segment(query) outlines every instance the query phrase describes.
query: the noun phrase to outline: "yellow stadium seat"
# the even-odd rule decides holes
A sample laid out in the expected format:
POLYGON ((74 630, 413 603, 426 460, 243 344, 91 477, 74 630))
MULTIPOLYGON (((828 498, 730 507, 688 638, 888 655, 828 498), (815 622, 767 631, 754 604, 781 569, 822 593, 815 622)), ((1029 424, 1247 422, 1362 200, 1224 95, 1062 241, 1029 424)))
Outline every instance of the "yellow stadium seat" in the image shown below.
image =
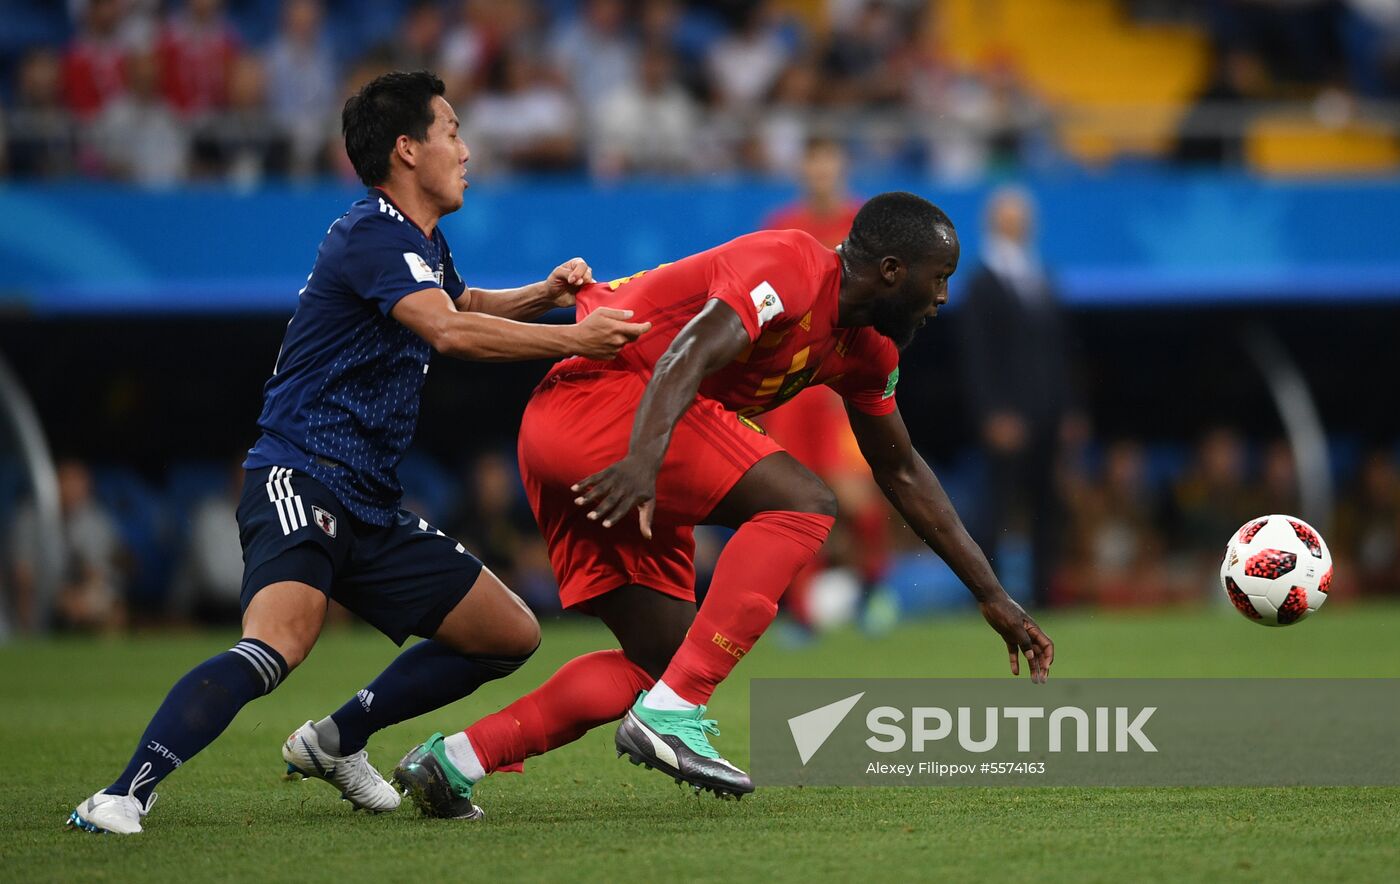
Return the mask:
POLYGON ((1138 25, 1127 16, 1117 0, 942 0, 934 33, 940 52, 956 66, 973 71, 994 58, 1005 58, 1015 65, 1031 90, 1065 115, 1060 135, 1065 148, 1082 162, 1104 162, 1122 154, 1162 154, 1173 141, 1176 124, 1207 81, 1210 61, 1206 36, 1188 27, 1138 25))
POLYGON ((1330 175, 1341 173, 1368 174, 1390 172, 1400 169, 1400 142, 1393 131, 1358 122, 1339 128, 1324 127, 1310 118, 1277 115, 1256 120, 1250 127, 1246 137, 1246 157, 1251 167, 1264 174, 1285 176, 1330 175))

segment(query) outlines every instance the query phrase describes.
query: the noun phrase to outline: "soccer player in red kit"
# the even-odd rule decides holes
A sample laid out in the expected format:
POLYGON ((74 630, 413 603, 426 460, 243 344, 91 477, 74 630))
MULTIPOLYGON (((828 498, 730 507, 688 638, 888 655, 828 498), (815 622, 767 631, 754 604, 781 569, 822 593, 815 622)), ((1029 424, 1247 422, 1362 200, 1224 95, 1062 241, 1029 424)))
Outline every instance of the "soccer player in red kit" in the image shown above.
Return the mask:
POLYGON ((763 226, 767 229, 797 229, 806 231, 824 245, 832 247, 844 240, 862 203, 850 195, 846 183, 846 152, 838 141, 824 136, 816 136, 807 141, 801 166, 801 199, 776 210, 765 219, 763 226))
MULTIPOLYGON (((849 549, 849 558, 859 578, 861 590, 860 616, 864 625, 875 622, 869 616, 870 599, 888 570, 892 543, 888 509, 849 429, 840 395, 827 385, 810 385, 779 409, 765 413, 759 423, 791 454, 820 477, 836 494, 840 511, 833 532, 835 545, 849 549)), ((807 140, 800 171, 801 196, 797 201, 776 210, 763 221, 765 229, 801 229, 831 249, 844 242, 862 202, 851 195, 846 180, 847 153, 838 140, 820 135, 807 140)), ((783 599, 788 611, 802 625, 810 622, 809 592, 813 578, 829 565, 830 543, 796 578, 783 599)))
POLYGON ((653 329, 609 363, 573 358, 555 365, 533 395, 522 420, 518 451, 525 488, 550 551, 564 606, 601 618, 622 646, 575 658, 534 691, 455 735, 436 734, 404 756, 393 777, 426 815, 477 818, 471 787, 486 775, 573 741, 593 727, 623 717, 615 740, 619 752, 699 788, 736 796, 753 790, 748 775, 721 757, 706 736, 719 732, 702 705, 771 623, 785 588, 822 545, 833 522, 835 499, 828 487, 748 420, 813 384, 828 384, 845 398, 853 430, 878 482, 911 526, 971 589, 985 618, 1005 642, 1014 675, 1023 653, 1037 683, 1048 677, 1054 646, 1029 616, 1006 594, 927 465, 915 452, 895 403, 899 352, 943 302, 960 253, 954 226, 935 205, 911 193, 885 193, 864 204, 842 246, 833 252, 802 231, 762 231, 626 279, 584 287, 577 295, 580 316, 604 306, 630 309, 653 329), (737 529, 718 562, 709 592, 698 612, 694 602, 693 525, 712 522, 737 529))

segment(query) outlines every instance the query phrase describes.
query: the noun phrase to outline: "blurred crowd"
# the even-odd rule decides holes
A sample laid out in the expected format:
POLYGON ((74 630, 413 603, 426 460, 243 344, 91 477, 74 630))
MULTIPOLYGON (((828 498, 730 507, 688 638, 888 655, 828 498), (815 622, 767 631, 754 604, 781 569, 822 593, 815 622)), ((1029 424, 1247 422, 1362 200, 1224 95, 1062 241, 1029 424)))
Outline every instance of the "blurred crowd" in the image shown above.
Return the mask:
POLYGON ((1364 98, 1395 98, 1400 95, 1400 4, 1390 0, 1156 0, 1129 0, 1128 5, 1139 17, 1201 22, 1210 33, 1219 80, 1240 91, 1233 98, 1313 97, 1322 89, 1335 89, 1364 98), (1239 66, 1251 68, 1240 78, 1239 66))
MULTIPOLYGON (((1295 514, 1301 511, 1293 452, 1284 440, 1274 439, 1253 446, 1233 427, 1217 427, 1204 434, 1188 462, 1174 469, 1171 454, 1130 438, 1109 442, 1061 474, 1070 529, 1051 591, 1054 600, 1119 606, 1191 601, 1215 589, 1224 543, 1248 520, 1269 513, 1295 514)), ((1335 511, 1322 527, 1336 564, 1335 595, 1400 594, 1400 460, 1393 446, 1377 445, 1365 449, 1342 473, 1335 511)))
MULTIPOLYGON (((994 54, 972 66, 951 64, 939 47, 937 4, 904 0, 737 0, 710 3, 651 0, 68 0, 64 43, 12 41, 0 50, 1 166, 14 178, 98 177, 158 186, 210 178, 248 185, 267 177, 351 176, 338 140, 338 108, 355 87, 388 68, 431 68, 445 79, 478 167, 493 172, 585 172, 604 179, 625 174, 789 173, 797 169, 805 141, 815 132, 840 133, 862 171, 915 171, 946 179, 1064 164, 1052 109, 1007 55, 994 54)), ((1186 118, 1177 159, 1217 161, 1232 154, 1218 142, 1241 129, 1238 120, 1214 120, 1231 101, 1322 96, 1329 102, 1400 97, 1400 1, 1375 0, 1216 0, 1210 3, 1139 0, 1123 4, 1132 15, 1190 21, 1213 35, 1216 73, 1202 97, 1202 115, 1186 118)), ((56 1, 31 9, 36 34, 53 33, 56 1)))
MULTIPOLYGON (((2 518, 5 536, 0 556, 0 625, 24 630, 44 621, 63 631, 116 632, 131 624, 225 624, 239 621, 243 560, 235 517, 244 476, 240 456, 226 464, 182 464, 157 485, 122 467, 95 466, 75 457, 63 457, 57 465, 63 558, 55 597, 40 598, 36 509, 24 499, 2 518)), ((409 485, 404 503, 471 548, 537 611, 558 611, 557 594, 546 551, 523 496, 513 459, 496 451, 484 451, 465 462, 459 476, 418 455, 402 471, 409 485)))
MULTIPOLYGON (((71 0, 72 36, 65 45, 38 44, 14 58, 3 93, 3 161, 10 177, 102 177, 159 186, 204 179, 250 184, 269 176, 349 176, 338 136, 338 108, 348 92, 384 69, 431 67, 444 76, 478 166, 508 172, 585 172, 604 179, 631 173, 670 174, 755 170, 800 178, 802 198, 764 221, 768 227, 801 227, 831 246, 842 239, 860 202, 846 189, 846 168, 909 167, 948 176, 1054 162, 1049 113, 1007 63, 956 73, 930 50, 928 4, 870 0, 686 4, 672 0, 469 0, 453 3, 296 0, 71 0), (333 25, 353 13, 380 16, 393 12, 378 39, 351 39, 333 25), (234 25, 259 11, 269 19, 262 30, 234 25), (829 127, 844 114, 861 114, 861 126, 829 127)), ((1225 540, 1244 522, 1263 513, 1299 513, 1297 469, 1286 441, 1246 438, 1231 426, 1211 429, 1194 444, 1094 438, 1092 416, 1075 392, 1073 331, 1035 247, 1035 212, 1025 193, 1003 189, 988 203, 980 255, 964 255, 955 328, 978 451, 938 469, 974 534, 1006 581, 1040 604, 1140 605, 1197 600, 1211 592, 1225 540)), ((65 629, 104 632, 151 620, 225 622, 237 616, 242 563, 234 517, 242 471, 234 464, 179 465, 156 484, 123 468, 66 458, 58 468, 64 559, 57 597, 36 598, 37 517, 31 505, 0 500, 0 625, 32 626, 41 615, 65 629)), ((1125 4, 1144 19, 1194 17, 1212 23, 1219 72, 1201 107, 1244 98, 1400 95, 1400 0, 1221 0, 1211 4, 1140 0, 1125 4)), ((819 563, 790 593, 790 611, 798 623, 821 621, 826 574, 847 574, 863 612, 883 592, 914 600, 930 580, 926 553, 875 490, 833 397, 813 389, 765 420, 768 430, 836 489, 843 515, 819 563)), ((509 454, 486 450, 451 470, 416 454, 402 471, 409 506, 475 551, 538 611, 558 609, 552 573, 509 454)), ((1400 593, 1400 450, 1389 443, 1355 447, 1336 459, 1337 504, 1320 525, 1336 558, 1338 594, 1400 593)), ((1180 160, 1218 162, 1233 150, 1190 127, 1175 149, 1180 160)), ((700 585, 725 538, 722 531, 698 534, 700 585)))
POLYGON ((375 40, 335 38, 327 16, 354 14, 351 3, 285 0, 277 11, 278 28, 261 46, 246 41, 222 0, 82 0, 72 3, 74 26, 68 45, 32 47, 15 64, 7 107, 7 166, 11 177, 97 176, 160 186, 192 179, 227 179, 245 184, 269 176, 351 175, 338 141, 338 111, 345 97, 362 83, 385 70, 429 68, 444 78, 474 154, 473 165, 488 172, 586 172, 603 179, 624 174, 687 174, 743 170, 792 171, 818 112, 861 116, 860 161, 868 166, 977 165, 1013 160, 1039 113, 1006 69, 986 79, 954 76, 925 51, 926 7, 905 2, 833 2, 804 18, 777 2, 682 3, 677 0, 464 0, 383 4, 402 9, 396 24, 375 40), (949 114, 960 120, 957 138, 916 121, 949 114))
MULTIPOLYGON (((1212 69, 1209 81, 1181 122, 1180 133, 1170 155, 1175 162, 1193 165, 1215 165, 1239 162, 1243 152, 1241 136, 1253 117, 1278 102, 1310 102, 1312 119, 1325 128, 1338 129, 1355 120, 1361 107, 1400 99, 1400 0, 1215 0, 1206 4, 1194 0, 1140 0, 1137 5, 1194 17, 1209 27, 1212 43, 1212 69)), ((1394 123, 1396 114, 1391 110, 1378 114, 1394 123)))
MULTIPOLYGON (((1340 490, 1332 513, 1303 513, 1294 454, 1285 439, 1248 439, 1234 426, 1211 427, 1191 449, 1173 440, 1096 439, 1077 368, 1073 317, 1060 305, 1053 274, 1038 256, 1036 206, 1026 191, 1003 186, 987 198, 979 255, 964 255, 957 309, 949 318, 962 359, 954 385, 962 392, 978 445, 951 462, 935 466, 971 532, 1011 591, 1037 605, 1135 606, 1194 602, 1214 594, 1223 544, 1243 523, 1264 513, 1311 516, 1328 541, 1337 565, 1334 586, 1340 595, 1400 594, 1400 448, 1391 441, 1366 445, 1334 439, 1332 477, 1340 490)), ((131 469, 62 457, 57 468, 63 560, 56 597, 38 599, 38 516, 0 460, 0 634, 44 622, 79 632, 120 630, 130 622, 230 622, 238 617, 243 560, 234 518, 243 477, 240 456, 223 464, 176 464, 155 484, 131 469)), ((847 619, 878 623, 892 608, 928 609, 969 604, 967 595, 882 499, 849 428, 838 396, 818 386, 760 418, 767 432, 836 491, 839 519, 821 555, 795 582, 784 603, 799 632, 847 619)), ((472 454, 453 472, 419 451, 399 467, 407 506, 468 546, 538 612, 558 612, 555 581, 510 453, 489 449, 472 454)), ((844 239, 860 203, 847 184, 848 156, 839 141, 817 137, 804 143, 799 164, 800 197, 761 220, 767 228, 802 228, 831 248, 844 239)), ((727 532, 697 530, 697 587, 702 594, 727 532)))
MULTIPOLYGON (((1126 438, 1087 446, 1061 464, 1056 475, 1064 529, 1047 565, 1047 604, 1125 607, 1191 604, 1219 596, 1217 575, 1225 542, 1242 524, 1262 514, 1300 511, 1292 452, 1282 439, 1253 444, 1231 427, 1210 430, 1184 459, 1182 450, 1126 438)), ((133 624, 232 623, 238 619, 242 561, 235 520, 242 470, 226 470, 224 481, 187 500, 149 488, 157 507, 157 525, 143 525, 129 486, 79 460, 66 458, 58 467, 63 526, 64 563, 60 590, 46 606, 51 624, 65 631, 111 632, 133 624)), ((467 461, 458 476, 439 474, 448 491, 407 502, 472 549, 536 610, 546 615, 559 611, 549 559, 525 502, 512 457, 490 450, 467 461)), ((1333 594, 1344 597, 1400 594, 1400 459, 1392 445, 1362 450, 1342 473, 1336 509, 1322 528, 1337 566, 1333 594)), ((873 531, 862 515, 877 498, 852 496, 849 471, 839 492, 848 508, 814 572, 803 577, 785 602, 797 622, 830 620, 828 599, 812 598, 835 574, 848 575, 861 590, 908 600, 917 589, 900 584, 911 562, 928 560, 928 553, 881 501, 873 531)), ((24 504, 8 520, 0 588, 12 627, 33 624, 40 604, 35 595, 34 511, 24 504)), ((1006 546, 1033 532, 1028 509, 1012 506, 1002 525, 999 571, 1015 592, 1006 546)), ((709 530, 698 532, 698 566, 702 588, 727 534, 709 530)), ((975 512, 979 474, 960 476, 946 468, 939 470, 946 484, 970 489, 959 504, 975 512)))

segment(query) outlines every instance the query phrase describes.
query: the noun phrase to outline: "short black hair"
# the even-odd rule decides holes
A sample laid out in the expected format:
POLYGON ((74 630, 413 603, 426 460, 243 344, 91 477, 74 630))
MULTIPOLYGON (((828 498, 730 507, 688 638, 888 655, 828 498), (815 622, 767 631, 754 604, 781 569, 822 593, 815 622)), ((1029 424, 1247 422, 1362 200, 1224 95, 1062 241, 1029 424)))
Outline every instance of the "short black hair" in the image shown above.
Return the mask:
POLYGON ((910 192, 886 192, 871 198, 860 209, 854 219, 843 249, 849 259, 858 263, 877 261, 886 256, 894 256, 907 263, 914 263, 931 255, 946 242, 957 237, 954 225, 945 213, 928 200, 910 192))
POLYGON ((346 101, 342 115, 342 130, 348 156, 361 181, 368 186, 377 186, 387 179, 390 167, 389 161, 399 136, 404 135, 423 142, 434 119, 432 99, 445 93, 445 85, 439 77, 429 71, 401 72, 396 71, 379 76, 368 83, 346 101))

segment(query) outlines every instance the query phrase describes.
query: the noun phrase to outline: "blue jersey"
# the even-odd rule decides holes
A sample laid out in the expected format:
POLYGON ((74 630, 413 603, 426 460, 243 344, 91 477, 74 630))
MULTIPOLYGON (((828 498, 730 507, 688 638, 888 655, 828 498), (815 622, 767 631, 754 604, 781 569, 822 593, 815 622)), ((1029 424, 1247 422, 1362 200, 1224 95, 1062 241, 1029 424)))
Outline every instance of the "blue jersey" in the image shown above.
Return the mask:
POLYGON ((247 469, 281 466, 308 474, 327 487, 354 517, 375 525, 392 524, 402 492, 396 472, 414 434, 432 347, 389 314, 402 297, 440 286, 455 300, 465 289, 439 225, 429 237, 401 213, 382 191, 372 190, 329 228, 286 332, 274 371, 264 390, 264 406, 257 424, 262 432, 243 465, 247 469))

